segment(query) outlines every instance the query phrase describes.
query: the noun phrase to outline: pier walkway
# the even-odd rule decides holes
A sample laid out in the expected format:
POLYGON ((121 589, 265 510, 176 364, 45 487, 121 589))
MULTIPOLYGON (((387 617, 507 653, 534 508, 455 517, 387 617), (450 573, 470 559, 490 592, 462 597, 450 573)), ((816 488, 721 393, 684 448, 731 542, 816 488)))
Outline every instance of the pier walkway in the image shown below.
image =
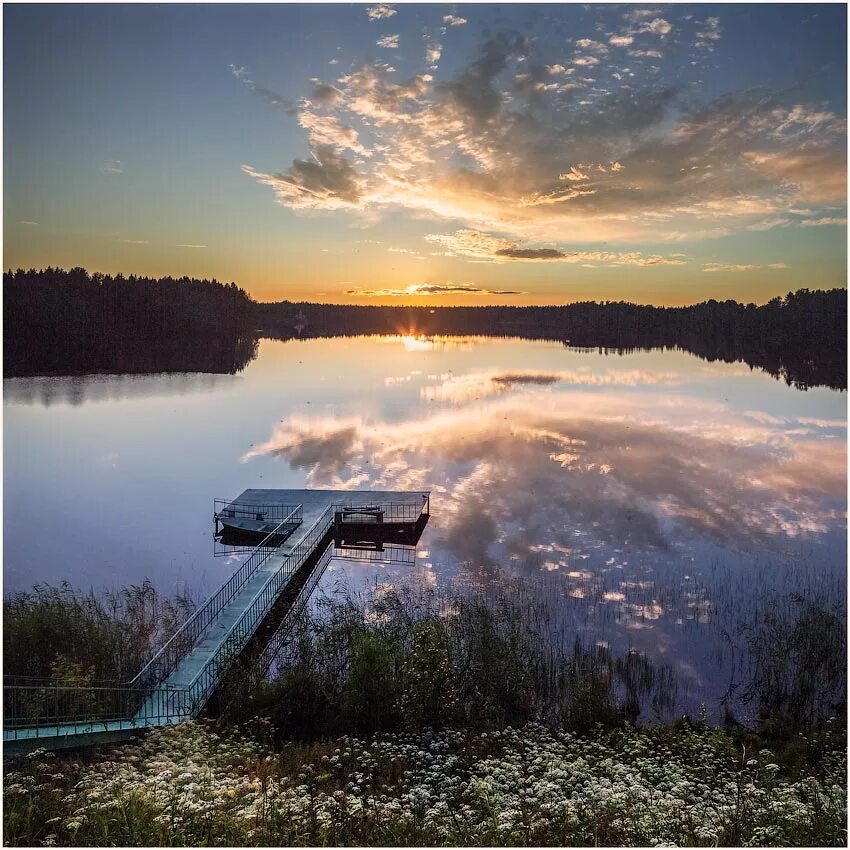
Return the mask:
POLYGON ((429 493, 413 491, 253 490, 248 490, 224 506, 228 517, 252 513, 260 506, 262 515, 274 517, 272 530, 236 570, 186 621, 130 682, 83 688, 33 680, 4 681, 4 755, 26 752, 38 747, 63 748, 121 740, 142 729, 177 723, 200 715, 234 661, 249 652, 251 660, 250 686, 267 671, 284 644, 294 616, 302 610, 333 554, 333 546, 381 545, 386 542, 415 545, 429 517, 429 493))

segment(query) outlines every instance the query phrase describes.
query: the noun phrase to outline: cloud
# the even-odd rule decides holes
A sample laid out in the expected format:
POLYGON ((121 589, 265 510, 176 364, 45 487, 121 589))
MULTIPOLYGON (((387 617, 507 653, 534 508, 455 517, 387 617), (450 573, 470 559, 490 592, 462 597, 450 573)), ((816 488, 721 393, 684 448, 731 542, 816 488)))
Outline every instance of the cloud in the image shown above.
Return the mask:
POLYGON ((575 43, 579 49, 603 54, 608 53, 608 47, 603 43, 587 38, 577 39, 575 43))
POLYGON ((715 43, 719 40, 721 35, 720 22, 717 17, 708 17, 702 24, 703 29, 696 34, 695 47, 705 49, 711 52, 714 50, 715 43))
POLYGON ((559 262, 589 264, 594 263, 617 266, 683 265, 686 261, 681 255, 675 256, 643 255, 639 252, 564 251, 550 247, 534 248, 520 245, 510 240, 471 230, 459 230, 451 234, 430 234, 425 237, 427 241, 441 245, 451 254, 469 257, 479 261, 499 262, 504 261, 559 262))
POLYGON ((846 151, 832 147, 804 148, 782 153, 763 153, 747 152, 743 155, 752 165, 755 170, 780 179, 792 188, 796 199, 809 203, 817 203, 835 201, 846 196, 847 183, 846 168, 846 151))
POLYGON ((459 26, 463 25, 467 23, 467 19, 451 14, 443 17, 443 23, 449 26, 459 26))
POLYGON ((369 157, 372 153, 360 143, 358 132, 351 127, 342 125, 336 117, 328 115, 319 115, 306 109, 300 109, 298 115, 299 125, 308 130, 310 143, 313 149, 332 148, 338 151, 349 149, 363 156, 369 157))
POLYGON ((381 36, 377 41, 376 44, 379 48, 394 49, 398 49, 400 36, 396 34, 381 36))
MULTIPOLYGON (((524 250, 533 242, 580 244, 638 240, 675 241, 743 231, 765 220, 784 218, 794 209, 843 203, 846 196, 846 121, 826 109, 799 101, 792 91, 746 90, 708 99, 687 87, 628 77, 598 48, 587 47, 571 61, 545 54, 545 46, 513 30, 487 34, 470 60, 438 81, 432 71, 442 55, 442 45, 425 32, 425 68, 401 81, 382 63, 361 63, 326 87, 314 80, 311 95, 292 111, 305 131, 309 154, 281 171, 248 167, 244 170, 273 191, 278 202, 298 211, 346 211, 369 222, 393 211, 461 224, 464 229, 503 233, 524 250), (609 92, 582 72, 613 71, 630 82, 609 92)), ((636 16, 636 9, 628 39, 673 36, 668 22, 657 14, 636 16)), ((252 91, 259 91, 240 68, 233 71, 252 91)), ((661 63, 653 48, 633 50, 661 63)))
POLYGON ((29 226, 38 226, 39 224, 38 222, 30 220, 18 220, 18 224, 29 226))
POLYGON ((428 295, 459 294, 515 295, 526 294, 522 291, 483 288, 473 283, 454 283, 450 281, 443 284, 429 283, 421 283, 413 284, 403 289, 384 288, 380 289, 355 288, 346 291, 347 295, 366 297, 406 297, 428 295))
POLYGON ((435 69, 440 60, 442 53, 442 45, 433 38, 425 36, 425 61, 429 69, 435 69))
POLYGON ((498 257, 504 257, 512 259, 526 259, 537 260, 560 259, 564 258, 564 253, 556 249, 548 248, 528 249, 530 248, 522 248, 518 247, 502 248, 498 249, 494 255, 498 257))
POLYGON ((123 174, 123 168, 120 160, 107 160, 101 167, 101 172, 105 174, 123 174))
POLYGON ((746 229, 752 231, 766 231, 780 227, 785 227, 792 223, 791 219, 779 217, 780 218, 773 218, 760 221, 747 225, 746 229))
MULTIPOLYGON (((127 239, 123 238, 118 240, 120 242, 126 244, 137 244, 135 245, 149 244, 149 240, 141 240, 127 239)), ((205 246, 195 246, 179 245, 176 247, 207 247, 205 246)))
POLYGON ((656 16, 660 13, 660 9, 633 9, 623 14, 623 19, 632 23, 639 23, 649 18, 656 16))
POLYGON ((808 227, 812 227, 836 225, 847 226, 847 217, 820 217, 822 218, 804 220, 800 222, 801 226, 808 227))
POLYGON ((637 49, 628 51, 629 55, 636 58, 650 58, 661 59, 663 55, 660 51, 652 49, 637 49))
POLYGON ((628 47, 633 43, 634 37, 630 35, 626 34, 624 35, 613 35, 609 37, 609 44, 618 47, 628 47))
POLYGON ((202 244, 195 244, 179 243, 174 246, 179 248, 194 249, 205 249, 209 246, 202 244))
POLYGON ((717 263, 713 262, 704 264, 702 271, 711 273, 714 272, 741 272, 761 269, 780 270, 789 268, 786 264, 781 262, 766 264, 745 264, 717 263))
POLYGON ((380 3, 366 9, 367 15, 370 20, 381 20, 390 18, 397 14, 397 10, 393 6, 393 4, 380 3))
POLYGON ((295 160, 292 167, 286 171, 272 175, 261 173, 246 165, 241 168, 259 182, 272 188, 280 204, 294 208, 309 209, 343 209, 349 207, 356 207, 361 198, 362 191, 360 178, 352 167, 332 145, 316 145, 311 160, 295 160))
POLYGON ((626 370, 613 369, 602 373, 564 370, 530 370, 475 372, 461 375, 451 375, 440 382, 423 387, 420 396, 427 401, 436 401, 458 405, 531 387, 541 387, 561 385, 582 386, 620 386, 677 385, 681 383, 681 377, 675 372, 656 372, 638 369, 626 370))
POLYGON ((312 104, 323 107, 335 106, 341 101, 343 96, 341 91, 332 85, 326 84, 314 79, 316 85, 309 99, 312 104))
POLYGON ((296 108, 292 101, 267 88, 257 85, 253 80, 249 78, 247 69, 243 66, 236 66, 230 63, 229 68, 233 76, 242 83, 245 88, 258 96, 270 105, 283 111, 288 114, 295 114, 296 108))
POLYGON ((672 31, 672 25, 667 21, 662 18, 655 18, 655 19, 641 23, 637 32, 644 33, 649 33, 665 37, 672 31))

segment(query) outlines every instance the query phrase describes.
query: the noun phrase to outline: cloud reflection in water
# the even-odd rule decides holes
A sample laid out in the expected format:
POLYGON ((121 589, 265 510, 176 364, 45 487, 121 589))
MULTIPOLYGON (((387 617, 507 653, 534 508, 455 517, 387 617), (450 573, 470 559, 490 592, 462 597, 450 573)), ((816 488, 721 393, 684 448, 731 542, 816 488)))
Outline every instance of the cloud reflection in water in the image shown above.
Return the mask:
POLYGON ((280 422, 268 440, 243 456, 275 455, 305 473, 306 487, 432 489, 433 517, 424 542, 429 550, 422 574, 480 587, 497 586, 507 571, 531 578, 538 590, 556 601, 552 628, 620 649, 633 647, 673 666, 680 681, 681 709, 695 711, 704 699, 714 705, 740 670, 740 655, 726 636, 772 593, 818 593, 829 599, 842 598, 843 529, 846 523, 846 422, 833 419, 781 417, 696 396, 679 372, 611 369, 594 370, 474 369, 457 375, 410 373, 418 384, 419 406, 394 422, 385 417, 289 417, 280 422))
POLYGON ((816 438, 818 426, 760 421, 734 413, 721 404, 686 397, 608 393, 603 396, 578 390, 540 391, 540 386, 567 383, 563 375, 466 375, 423 388, 422 396, 456 405, 422 418, 394 422, 335 418, 311 419, 294 416, 280 423, 268 441, 250 450, 243 459, 271 453, 306 471, 308 486, 433 490, 441 541, 460 561, 488 562, 495 554, 494 545, 509 555, 525 555, 541 544, 556 544, 569 554, 615 547, 643 551, 681 547, 697 535, 734 548, 769 545, 776 538, 821 534, 845 516, 846 442, 816 438))

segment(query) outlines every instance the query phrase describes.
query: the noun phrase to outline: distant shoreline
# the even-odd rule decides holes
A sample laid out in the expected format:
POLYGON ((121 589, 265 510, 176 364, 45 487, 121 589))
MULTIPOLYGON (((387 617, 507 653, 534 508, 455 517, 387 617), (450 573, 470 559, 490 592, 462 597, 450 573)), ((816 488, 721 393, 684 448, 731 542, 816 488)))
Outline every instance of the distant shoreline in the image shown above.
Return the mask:
POLYGON ((127 277, 49 268, 4 273, 4 377, 102 373, 198 372, 233 373, 241 371, 255 356, 258 337, 281 339, 376 335, 516 337, 557 341, 579 348, 616 350, 678 348, 708 360, 742 361, 802 389, 817 386, 847 388, 847 289, 798 290, 759 306, 731 301, 705 301, 686 307, 658 307, 622 302, 578 302, 564 306, 467 306, 433 307, 338 305, 309 302, 257 302, 235 284, 204 279, 127 277))

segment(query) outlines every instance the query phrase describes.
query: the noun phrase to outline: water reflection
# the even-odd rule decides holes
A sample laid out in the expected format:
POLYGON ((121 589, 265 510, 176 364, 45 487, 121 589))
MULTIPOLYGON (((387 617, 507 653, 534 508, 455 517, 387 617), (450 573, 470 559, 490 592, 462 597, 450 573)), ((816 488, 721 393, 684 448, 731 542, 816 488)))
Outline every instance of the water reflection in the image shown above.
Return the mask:
POLYGON ((116 401, 214 391, 223 388, 227 383, 238 380, 238 376, 200 373, 161 373, 148 375, 123 374, 119 375, 92 375, 50 376, 8 379, 4 381, 4 395, 7 403, 18 404, 37 404, 47 407, 57 403, 78 406, 88 402, 116 401))
POLYGON ((267 439, 242 455, 246 463, 266 456, 284 460, 314 487, 431 489, 435 526, 427 532, 421 568, 424 573, 479 587, 504 580, 505 571, 530 578, 558 604, 554 629, 566 634, 580 633, 619 650, 635 647, 673 665, 684 685, 681 699, 692 708, 710 692, 717 700, 740 665, 740 649, 727 636, 772 593, 796 592, 831 603, 843 599, 846 510, 846 420, 812 416, 780 416, 682 392, 683 376, 673 371, 627 370, 491 370, 444 375, 410 375, 427 409, 394 420, 362 416, 284 416, 267 439))
POLYGON ((423 389, 425 399, 443 398, 454 408, 436 411, 429 417, 390 422, 351 418, 290 417, 278 424, 270 438, 244 454, 244 460, 271 453, 305 472, 309 486, 434 489, 447 546, 459 559, 487 562, 497 541, 509 554, 524 555, 541 542, 558 546, 561 565, 571 556, 608 546, 635 549, 681 547, 696 534, 733 547, 782 545, 785 538, 822 533, 843 519, 846 457, 843 422, 758 421, 748 412, 740 416, 717 402, 668 397, 534 390, 526 382, 504 385, 489 376, 479 385, 500 387, 506 395, 475 404, 462 404, 473 396, 453 392, 439 397, 433 389, 478 383, 456 379, 423 389))
POLYGON ((603 356, 550 343, 478 338, 419 340, 399 336, 261 343, 257 357, 238 375, 124 375, 6 380, 5 386, 4 577, 7 591, 64 579, 79 587, 119 587, 151 578, 160 589, 209 593, 239 562, 212 556, 212 499, 236 495, 248 487, 431 489, 433 516, 412 564, 338 560, 328 569, 327 582, 394 581, 406 575, 431 586, 448 582, 488 589, 520 575, 554 603, 552 628, 619 651, 632 646, 676 668, 683 710, 704 699, 716 702, 742 667, 738 620, 768 600, 794 592, 813 599, 844 600, 846 550, 846 402, 842 394, 820 388, 801 393, 741 364, 707 363, 682 352, 662 351, 603 356))

